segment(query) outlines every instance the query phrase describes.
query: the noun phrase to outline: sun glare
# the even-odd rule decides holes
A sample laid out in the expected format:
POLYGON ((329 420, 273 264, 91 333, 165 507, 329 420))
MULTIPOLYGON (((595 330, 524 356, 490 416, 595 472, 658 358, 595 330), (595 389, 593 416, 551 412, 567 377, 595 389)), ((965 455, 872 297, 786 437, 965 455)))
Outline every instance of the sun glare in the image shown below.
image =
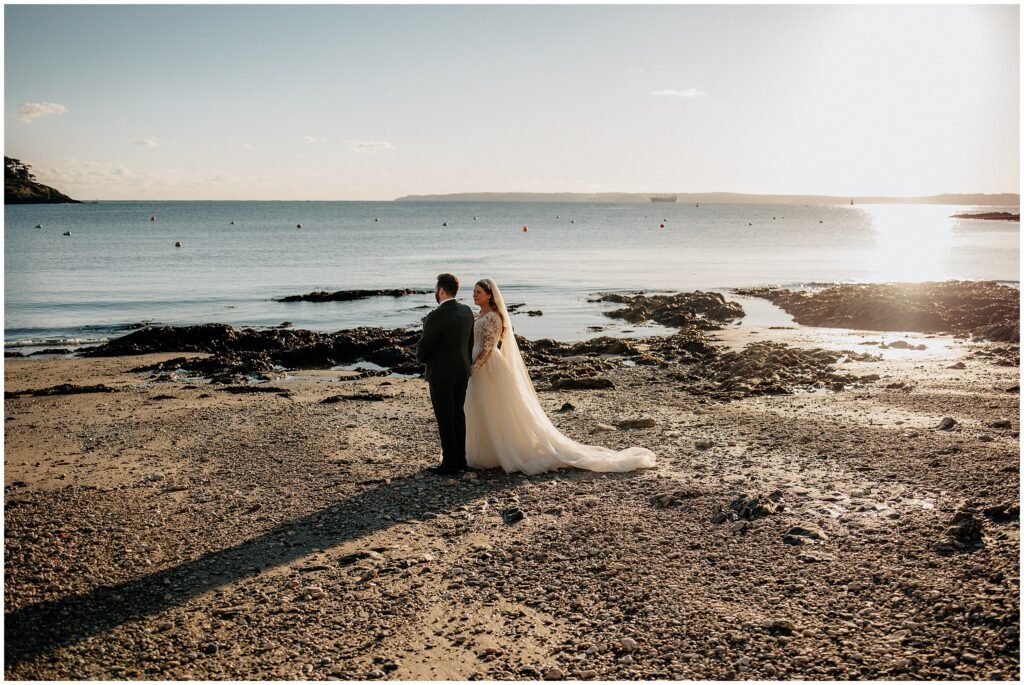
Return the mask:
POLYGON ((947 258, 953 245, 953 219, 949 216, 956 210, 946 205, 894 205, 875 205, 865 207, 875 232, 874 265, 870 278, 879 281, 910 282, 939 280, 948 279, 947 258))

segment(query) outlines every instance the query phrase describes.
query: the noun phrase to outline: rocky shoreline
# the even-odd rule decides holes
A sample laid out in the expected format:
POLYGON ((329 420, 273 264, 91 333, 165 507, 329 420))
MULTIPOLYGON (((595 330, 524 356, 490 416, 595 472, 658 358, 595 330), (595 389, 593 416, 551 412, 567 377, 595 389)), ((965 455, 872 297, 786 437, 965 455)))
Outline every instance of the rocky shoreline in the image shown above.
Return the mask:
POLYGON ((642 340, 520 341, 547 416, 572 439, 619 449, 640 444, 658 454, 657 468, 623 475, 570 470, 530 477, 491 471, 443 480, 425 471, 438 457, 426 383, 418 377, 338 370, 339 358, 374 355, 400 369, 417 332, 364 329, 327 334, 287 330, 255 331, 213 326, 137 330, 80 358, 8 359, 5 370, 5 675, 8 679, 597 680, 697 679, 1014 680, 1019 674, 1019 368, 1012 362, 1017 345, 931 333, 880 346, 877 333, 831 337, 827 329, 780 330, 684 326, 674 335, 642 340), (253 384, 249 372, 259 367, 273 381, 253 384))
MULTIPOLYGON (((641 365, 668 369, 683 365, 687 371, 674 375, 687 380, 699 393, 725 400, 761 394, 784 394, 799 390, 845 387, 874 381, 876 374, 857 376, 836 372, 835 364, 844 361, 870 361, 878 357, 852 351, 792 350, 782 343, 770 345, 755 342, 739 353, 726 353, 709 339, 707 333, 719 330, 743 316, 742 307, 719 294, 699 292, 660 296, 607 294, 600 299, 627 305, 607 315, 637 323, 649 320, 680 329, 673 335, 641 340, 604 337, 574 343, 516 338, 536 386, 566 389, 600 389, 614 387, 606 372, 619 367, 641 365)), ((81 353, 88 358, 175 352, 207 353, 203 358, 181 356, 133 369, 154 381, 199 380, 225 385, 285 378, 289 369, 325 369, 368 362, 384 371, 361 370, 359 376, 387 374, 418 375, 421 368, 415 357, 418 330, 366 328, 328 333, 280 328, 266 330, 236 329, 220 323, 181 327, 149 326, 81 353)))
POLYGON ((885 331, 914 331, 974 337, 991 341, 1019 343, 1020 323, 1020 290, 992 282, 949 281, 938 283, 839 285, 812 292, 767 288, 736 289, 737 294, 765 298, 786 311, 801 325, 885 331))

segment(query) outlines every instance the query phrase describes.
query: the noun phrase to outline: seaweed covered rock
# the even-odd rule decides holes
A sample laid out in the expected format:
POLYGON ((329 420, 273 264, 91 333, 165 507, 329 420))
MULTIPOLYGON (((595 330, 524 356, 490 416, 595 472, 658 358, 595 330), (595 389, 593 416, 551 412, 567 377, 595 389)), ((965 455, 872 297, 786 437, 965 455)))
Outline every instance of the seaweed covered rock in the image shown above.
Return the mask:
POLYGON ((603 294, 591 302, 612 302, 626 305, 625 307, 604 313, 611 318, 619 318, 637 324, 652 321, 667 327, 683 328, 694 327, 703 330, 716 330, 744 316, 744 311, 738 303, 728 301, 719 293, 703 292, 698 290, 690 293, 680 293, 665 295, 647 295, 641 292, 633 295, 612 294, 603 294))
POLYGON ((280 368, 329 368, 335 365, 369 361, 401 373, 417 373, 420 367, 415 357, 415 346, 419 338, 418 332, 402 329, 359 328, 329 334, 300 329, 237 330, 221 323, 183 327, 150 327, 139 330, 95 348, 84 350, 82 354, 89 357, 132 355, 160 352, 191 352, 212 354, 208 359, 177 358, 138 370, 167 373, 199 374, 217 382, 236 383, 246 378, 270 379, 281 376, 280 368))
MULTIPOLYGON (((678 378, 686 383, 692 391, 726 399, 762 395, 789 394, 795 391, 828 388, 839 390, 850 384, 867 382, 877 380, 877 376, 860 377, 837 372, 834 365, 856 353, 829 350, 792 348, 782 343, 755 342, 738 351, 728 351, 691 368, 687 374, 678 374, 678 378)), ((867 355, 858 355, 859 359, 866 361, 876 359, 867 355)))
POLYGON ((814 292, 767 288, 737 289, 737 294, 768 299, 794 317, 797 323, 804 325, 886 331, 910 331, 967 335, 999 342, 1019 342, 1019 290, 990 281, 948 281, 937 283, 902 284, 848 284, 833 286, 814 292))

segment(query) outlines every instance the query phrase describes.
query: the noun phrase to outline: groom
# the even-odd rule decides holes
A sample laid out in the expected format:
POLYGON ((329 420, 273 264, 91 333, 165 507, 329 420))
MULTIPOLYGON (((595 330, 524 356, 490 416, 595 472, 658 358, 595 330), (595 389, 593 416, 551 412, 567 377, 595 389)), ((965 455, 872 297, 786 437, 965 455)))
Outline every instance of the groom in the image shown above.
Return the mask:
POLYGON ((471 365, 474 318, 471 308, 454 300, 460 286, 458 277, 444 272, 438 276, 434 297, 440 305, 425 318, 422 335, 417 347, 417 359, 426 364, 425 376, 429 386, 430 396, 438 426, 442 450, 442 464, 428 469, 439 475, 452 475, 467 470, 465 451, 466 439, 466 424, 464 405, 471 365))

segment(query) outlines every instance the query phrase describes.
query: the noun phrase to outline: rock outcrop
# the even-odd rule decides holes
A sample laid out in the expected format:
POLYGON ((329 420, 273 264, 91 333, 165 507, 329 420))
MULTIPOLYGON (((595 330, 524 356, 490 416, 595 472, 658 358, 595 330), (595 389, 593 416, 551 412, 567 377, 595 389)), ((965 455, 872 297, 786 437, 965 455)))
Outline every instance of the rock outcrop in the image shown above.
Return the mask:
POLYGON ((812 292, 767 288, 737 289, 737 294, 768 299, 791 315, 801 325, 884 331, 911 331, 972 336, 987 340, 1019 343, 1019 290, 990 281, 948 281, 939 283, 839 285, 812 292))

